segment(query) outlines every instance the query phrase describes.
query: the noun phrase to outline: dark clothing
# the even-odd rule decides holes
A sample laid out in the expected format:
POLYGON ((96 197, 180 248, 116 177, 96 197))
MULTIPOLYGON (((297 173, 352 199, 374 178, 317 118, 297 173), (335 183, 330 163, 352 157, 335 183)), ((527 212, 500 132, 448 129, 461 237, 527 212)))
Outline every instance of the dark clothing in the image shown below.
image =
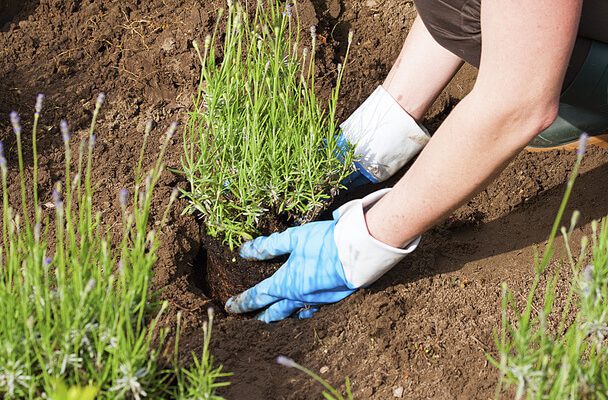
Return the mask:
MULTIPOLYGON (((481 0, 415 0, 415 4, 421 19, 431 34, 440 45, 474 66, 479 67, 481 52, 482 35, 481 28, 481 0)), ((574 80, 585 60, 589 51, 592 40, 608 43, 608 0, 584 0, 581 20, 579 28, 579 33, 566 76, 564 87, 574 80)))

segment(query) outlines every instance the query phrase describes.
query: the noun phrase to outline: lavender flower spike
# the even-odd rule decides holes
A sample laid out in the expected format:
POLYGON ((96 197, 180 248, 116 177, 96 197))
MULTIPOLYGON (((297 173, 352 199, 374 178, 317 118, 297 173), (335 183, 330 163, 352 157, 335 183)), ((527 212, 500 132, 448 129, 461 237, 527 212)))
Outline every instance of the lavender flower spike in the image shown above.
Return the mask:
POLYGON ((154 121, 151 119, 150 119, 146 122, 145 131, 145 135, 149 135, 152 130, 153 130, 154 126, 154 121))
POLYGON ((15 134, 20 135, 21 132, 20 117, 18 113, 14 111, 13 110, 10 114, 10 121, 14 130, 15 134))
POLYGON ((106 96, 104 92, 100 92, 102 93, 99 93, 96 102, 96 108, 100 108, 103 104, 105 102, 106 96))
POLYGON ((175 122, 172 122, 167 132, 167 136, 170 138, 173 137, 177 129, 178 125, 178 123, 174 121, 175 122))
POLYGON ((118 261, 117 266, 117 270, 119 274, 122 274, 124 270, 124 262, 122 258, 118 261))
POLYGON ((179 194, 179 190, 176 186, 174 189, 173 187, 172 193, 170 199, 173 201, 175 201, 177 198, 179 194))
POLYGON ((37 97, 35 108, 36 115, 39 116, 42 110, 43 103, 45 98, 45 95, 41 93, 39 93, 37 97))
POLYGON ((291 359, 287 357, 283 356, 279 356, 276 358, 276 362, 279 364, 289 368, 296 368, 297 364, 291 359))
POLYGON ((89 147, 91 148, 95 147, 96 141, 96 135, 94 134, 92 134, 89 139, 89 147))
POLYGON ((586 150, 589 135, 585 132, 581 134, 579 141, 579 147, 577 151, 577 155, 579 156, 583 156, 586 150))
POLYGON ((293 14, 292 11, 292 4, 288 3, 287 3, 285 7, 285 11, 283 12, 283 16, 285 16, 289 18, 291 18, 293 14))
POLYGON ((52 193, 53 204, 54 204, 57 209, 61 208, 62 204, 62 201, 60 192, 56 189, 54 189, 52 193))
POLYGON ((119 202, 121 207, 124 208, 127 206, 128 197, 129 193, 127 189, 125 188, 124 188, 120 190, 119 195, 119 202))
POLYGON ((71 135, 70 135, 68 122, 65 120, 61 120, 60 123, 60 131, 61 131, 64 143, 65 143, 69 142, 71 135))

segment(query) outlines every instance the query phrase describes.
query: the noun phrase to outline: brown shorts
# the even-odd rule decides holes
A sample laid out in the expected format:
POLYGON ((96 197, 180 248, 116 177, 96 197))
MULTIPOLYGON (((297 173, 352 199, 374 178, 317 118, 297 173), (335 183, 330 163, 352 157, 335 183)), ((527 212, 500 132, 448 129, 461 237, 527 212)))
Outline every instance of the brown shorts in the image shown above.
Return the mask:
MULTIPOLYGON (((429 31, 438 43, 467 62, 478 67, 480 62, 482 34, 481 29, 481 0, 415 0, 415 5, 422 20, 429 31)), ((583 8, 578 37, 565 81, 565 85, 572 81, 580 69, 587 56, 592 40, 608 43, 608 0, 584 0, 583 8)))

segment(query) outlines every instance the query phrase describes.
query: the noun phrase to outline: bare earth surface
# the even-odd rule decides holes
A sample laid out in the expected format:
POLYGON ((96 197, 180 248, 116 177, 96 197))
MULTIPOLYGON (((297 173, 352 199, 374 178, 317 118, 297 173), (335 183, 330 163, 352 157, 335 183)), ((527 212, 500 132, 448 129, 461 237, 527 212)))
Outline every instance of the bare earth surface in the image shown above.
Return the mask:
MULTIPOLYGON (((363 290, 339 304, 323 308, 313 320, 305 321, 290 320, 270 326, 249 319, 219 316, 212 347, 217 361, 234 374, 232 386, 221 393, 230 399, 319 399, 320 388, 302 375, 274 364, 276 355, 286 355, 322 374, 337 386, 349 375, 358 399, 392 399, 394 389, 403 388, 403 398, 486 399, 494 396, 498 375, 484 354, 494 352, 493 331, 500 326, 500 286, 503 281, 524 297, 531 278, 534 246, 544 244, 565 187, 564 183, 576 156, 564 152, 523 153, 509 166, 499 179, 442 225, 427 234, 420 249, 370 289, 363 290)), ((156 150, 163 131, 173 119, 184 123, 199 72, 191 40, 202 40, 214 24, 216 10, 224 3, 216 0, 111 0, 16 0, 0 4, 0 138, 5 141, 10 165, 16 165, 16 145, 8 125, 8 112, 14 109, 25 115, 32 114, 36 93, 43 92, 48 96, 40 143, 42 199, 49 199, 51 185, 62 177, 62 142, 57 128, 59 119, 65 117, 83 138, 97 92, 105 91, 109 96, 98 131, 95 177, 99 192, 96 202, 110 228, 119 224, 118 190, 133 187, 133 168, 142 140, 143 125, 150 117, 157 121, 152 150, 156 150)), ((324 43, 318 62, 325 95, 331 84, 331 72, 344 54, 348 30, 355 30, 356 41, 343 92, 341 116, 349 114, 380 83, 396 57, 416 13, 412 4, 404 0, 301 0, 300 9, 304 27, 317 23, 324 43)), ((176 310, 183 311, 187 325, 184 350, 198 350, 201 338, 199 327, 212 303, 203 293, 199 255, 202 239, 196 218, 181 215, 182 202, 175 207, 170 225, 161 232, 162 244, 154 284, 171 303, 173 312, 164 321, 168 327, 173 325, 176 310)), ((585 161, 571 207, 581 209, 584 225, 575 235, 575 240, 588 230, 590 220, 608 214, 608 151, 593 148, 585 161)), ((475 71, 466 66, 439 100, 428 117, 427 125, 434 129, 446 112, 473 87, 475 71)), ((162 210, 174 185, 185 185, 179 176, 166 171, 155 197, 155 210, 162 210)), ((180 167, 181 137, 176 137, 167 158, 168 167, 180 167)), ((10 172, 13 189, 18 185, 14 169, 10 172)), ((25 162, 31 168, 31 156, 25 162)))

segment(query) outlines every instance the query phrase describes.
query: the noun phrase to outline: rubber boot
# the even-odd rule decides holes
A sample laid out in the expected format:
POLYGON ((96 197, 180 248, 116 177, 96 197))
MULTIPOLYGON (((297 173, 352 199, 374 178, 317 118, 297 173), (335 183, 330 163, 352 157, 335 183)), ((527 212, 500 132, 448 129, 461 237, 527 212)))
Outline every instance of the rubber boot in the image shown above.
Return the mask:
POLYGON ((585 131, 590 137, 589 143, 601 145, 608 147, 608 44, 595 41, 591 44, 588 56, 572 84, 561 94, 558 117, 554 123, 532 140, 528 146, 528 150, 535 151, 544 151, 558 148, 573 149, 577 148, 579 136, 585 131))

